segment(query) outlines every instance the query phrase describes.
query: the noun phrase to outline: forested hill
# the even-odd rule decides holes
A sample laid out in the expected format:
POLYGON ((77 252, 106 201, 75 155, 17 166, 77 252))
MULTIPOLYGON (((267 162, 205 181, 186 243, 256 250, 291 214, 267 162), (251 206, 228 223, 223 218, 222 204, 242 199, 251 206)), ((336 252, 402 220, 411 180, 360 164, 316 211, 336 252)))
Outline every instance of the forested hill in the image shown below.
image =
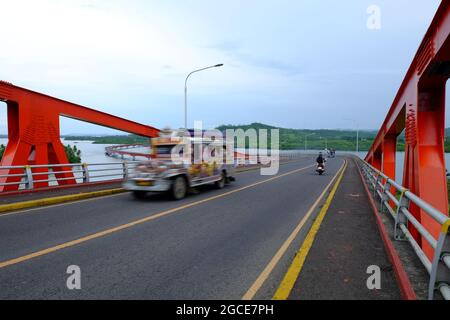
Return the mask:
MULTIPOLYGON (((247 125, 223 125, 218 127, 219 130, 223 131, 227 129, 236 129, 240 128, 246 130, 252 128, 257 130, 262 129, 279 129, 280 139, 280 149, 284 150, 295 149, 303 149, 305 146, 305 138, 307 135, 307 145, 308 149, 323 149, 327 146, 337 150, 348 151, 356 149, 356 131, 348 130, 341 130, 319 129, 314 130, 300 129, 280 128, 259 123, 254 123, 247 125)), ((376 134, 376 131, 368 131, 364 130, 359 132, 360 144, 360 150, 368 150, 376 134)))

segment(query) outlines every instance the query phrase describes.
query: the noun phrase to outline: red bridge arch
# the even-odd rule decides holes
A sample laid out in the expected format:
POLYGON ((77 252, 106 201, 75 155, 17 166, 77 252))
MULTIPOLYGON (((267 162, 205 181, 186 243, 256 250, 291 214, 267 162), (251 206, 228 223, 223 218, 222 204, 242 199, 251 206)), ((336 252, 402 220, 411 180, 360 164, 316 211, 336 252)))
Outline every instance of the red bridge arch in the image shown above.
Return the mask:
MULTIPOLYGON (((155 137, 159 130, 151 126, 145 125, 118 117, 99 111, 16 86, 0 80, 0 101, 6 102, 8 122, 8 142, 0 166, 62 164, 69 163, 60 139, 60 116, 71 118, 147 137, 155 137)), ((60 167, 58 178, 67 178, 61 184, 72 184, 76 181, 69 179, 74 177, 69 168, 60 167)), ((0 178, 0 182, 5 183, 20 181, 20 177, 10 177, 6 178, 0 178)), ((0 191, 18 190, 18 185, 0 186, 0 191)), ((4 175, 18 173, 16 169, 7 170, 3 169, 0 173, 4 175)), ((39 182, 34 186, 39 187, 47 186, 48 182, 39 182)), ((41 174, 38 180, 48 180, 47 176, 41 174)), ((48 169, 44 168, 35 171, 44 171, 48 169)))

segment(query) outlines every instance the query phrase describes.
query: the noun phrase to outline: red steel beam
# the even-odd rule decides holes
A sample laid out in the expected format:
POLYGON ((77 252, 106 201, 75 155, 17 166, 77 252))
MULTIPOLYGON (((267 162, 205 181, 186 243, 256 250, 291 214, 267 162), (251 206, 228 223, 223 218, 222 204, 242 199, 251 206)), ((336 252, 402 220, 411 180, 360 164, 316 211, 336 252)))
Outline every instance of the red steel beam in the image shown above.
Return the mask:
MULTIPOLYGON (((1 160, 0 166, 20 166, 34 164, 38 165, 53 164, 62 164, 69 163, 60 139, 60 116, 67 117, 147 137, 156 137, 159 130, 151 126, 145 125, 102 112, 13 85, 0 80, 0 101, 6 102, 8 118, 8 144, 1 160)), ((73 176, 69 168, 62 167, 57 170, 61 173, 56 173, 57 178, 66 178, 60 184, 71 184, 75 183, 73 176)), ((48 187, 48 182, 38 180, 48 180, 48 175, 38 175, 35 187, 48 187)), ((0 183, 11 183, 20 181, 21 177, 0 178, 0 183)), ((0 175, 22 173, 21 170, 14 169, 10 170, 2 169, 0 175)), ((17 190, 18 185, 11 185, 0 187, 0 191, 8 191, 17 190)), ((35 172, 44 172, 48 169, 35 169, 35 172)))
MULTIPOLYGON (((443 0, 416 54, 382 125, 366 157, 368 162, 380 168, 393 179, 395 178, 395 153, 396 149, 393 144, 399 134, 405 129, 405 156, 403 180, 403 185, 423 199, 444 213, 448 213, 447 183, 444 153, 445 120, 445 86, 450 74, 450 0, 443 0)), ((410 209, 415 217, 437 238, 439 234, 439 225, 414 205, 410 209)), ((430 259, 433 254, 433 249, 422 239, 414 228, 409 228, 430 259)))

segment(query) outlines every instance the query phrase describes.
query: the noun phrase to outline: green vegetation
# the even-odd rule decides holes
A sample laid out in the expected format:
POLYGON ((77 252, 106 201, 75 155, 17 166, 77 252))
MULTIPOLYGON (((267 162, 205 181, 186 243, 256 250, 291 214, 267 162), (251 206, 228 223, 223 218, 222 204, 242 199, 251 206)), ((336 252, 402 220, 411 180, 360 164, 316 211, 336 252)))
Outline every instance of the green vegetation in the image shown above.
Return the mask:
POLYGON ((69 143, 69 145, 64 146, 65 152, 68 158, 70 164, 71 163, 81 163, 81 150, 80 150, 75 146, 72 147, 69 143))
MULTIPOLYGON (((80 163, 81 161, 81 150, 79 150, 76 146, 66 145, 68 146, 64 146, 66 154, 70 163, 80 163)), ((0 161, 2 158, 6 147, 2 144, 0 146, 0 161)))
POLYGON ((134 144, 139 143, 148 144, 149 140, 148 138, 136 135, 130 134, 132 135, 125 135, 103 136, 64 136, 65 141, 93 141, 94 144, 134 144))
MULTIPOLYGON (((305 136, 313 133, 314 135, 308 137, 308 149, 324 149, 328 139, 328 147, 338 150, 355 150, 356 136, 356 132, 348 130, 306 130, 296 129, 278 128, 280 131, 280 149, 284 150, 303 149, 305 136)), ((96 144, 130 144, 139 143, 148 144, 148 138, 135 135, 116 135, 114 136, 65 136, 65 141, 92 141, 96 144)), ((229 129, 244 129, 242 130, 254 129, 258 131, 260 129, 276 129, 276 127, 258 123, 253 123, 249 125, 223 125, 215 128, 222 131, 229 129)), ((364 131, 360 133, 360 150, 367 150, 370 146, 376 133, 375 131, 364 131)), ((270 147, 270 131, 269 134, 269 145, 270 147)), ((253 148, 258 146, 249 146, 253 148)))
MULTIPOLYGON (((305 145, 305 137, 307 136, 307 149, 319 150, 323 149, 327 146, 334 149, 344 151, 352 151, 356 149, 356 131, 344 130, 309 130, 299 129, 279 128, 258 123, 253 123, 249 125, 223 125, 217 128, 218 129, 223 131, 227 129, 236 129, 240 128, 244 130, 253 129, 257 130, 264 129, 279 129, 280 139, 280 149, 283 150, 304 149, 305 145)), ((360 151, 368 150, 376 134, 376 131, 362 131, 359 133, 360 141, 360 151)))
MULTIPOLYGON (((326 147, 335 149, 341 151, 352 151, 356 150, 356 131, 346 130, 327 130, 323 129, 319 130, 289 129, 287 128, 278 128, 280 131, 280 150, 304 149, 305 145, 305 136, 307 136, 307 148, 313 150, 320 150, 326 147)), ((377 130, 361 130, 359 133, 359 151, 368 151, 376 136, 377 130)), ((253 129, 257 130, 264 129, 277 129, 277 127, 267 125, 259 123, 253 123, 249 125, 223 125, 216 128, 222 131, 229 129, 236 129, 240 128, 244 130, 253 129)), ((405 146, 404 133, 398 137, 397 146, 397 151, 405 151, 405 146)), ((450 152, 450 139, 446 139, 445 144, 445 152, 450 152)), ((446 137, 450 137, 450 128, 445 128, 446 137)))
MULTIPOLYGON (((348 130, 312 130, 298 129, 280 128, 259 123, 254 123, 247 125, 222 125, 216 128, 222 131, 229 129, 241 129, 245 130, 252 129, 258 130, 263 129, 280 129, 280 150, 304 149, 305 145, 305 136, 308 135, 307 142, 308 149, 318 150, 323 149, 327 146, 340 151, 354 151, 356 148, 356 131, 348 130)), ((129 144, 140 143, 147 144, 149 139, 135 135, 116 135, 114 136, 66 136, 65 140, 71 140, 92 141, 96 144, 129 144)), ((370 148, 377 133, 377 130, 361 130, 359 133, 359 151, 366 151, 370 148)), ((405 146, 404 135, 400 135, 398 139, 397 148, 398 151, 405 151, 405 146)), ((450 138, 445 144, 445 152, 450 152, 450 138)), ((450 127, 445 130, 446 136, 450 136, 450 127)), ((270 131, 269 133, 269 145, 270 147, 270 131)), ((258 146, 248 146, 252 148, 258 146)))

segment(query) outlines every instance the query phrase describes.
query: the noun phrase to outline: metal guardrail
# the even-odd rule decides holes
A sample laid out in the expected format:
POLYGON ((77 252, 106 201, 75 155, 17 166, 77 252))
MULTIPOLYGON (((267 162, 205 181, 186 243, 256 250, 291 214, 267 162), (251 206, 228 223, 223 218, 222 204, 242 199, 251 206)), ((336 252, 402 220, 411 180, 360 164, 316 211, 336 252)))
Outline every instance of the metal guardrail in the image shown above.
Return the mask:
MULTIPOLYGON (((0 186, 19 186, 19 190, 30 190, 35 189, 35 184, 41 183, 45 183, 51 186, 57 186, 61 182, 66 181, 75 180, 76 184, 122 179, 126 179, 140 161, 125 161, 124 162, 88 164, 86 163, 45 165, 3 166, 0 167, 0 186), (15 182, 1 182, 9 179, 7 178, 14 178, 15 182), (73 174, 69 177, 61 175, 65 174, 73 174), (5 173, 11 171, 12 169, 13 173, 5 173)), ((296 159, 303 154, 292 153, 294 154, 280 155, 280 161, 286 161, 296 159)), ((248 166, 249 164, 244 161, 243 163, 236 163, 237 166, 248 166)))
POLYGON ((366 162, 362 161, 362 169, 364 177, 368 181, 374 196, 378 196, 380 200, 380 208, 381 212, 385 212, 385 208, 395 221, 394 228, 394 236, 395 240, 406 240, 409 242, 430 276, 428 290, 428 299, 432 300, 434 297, 435 290, 439 290, 445 300, 450 300, 450 218, 446 215, 435 208, 366 162), (413 215, 409 210, 411 202, 413 203, 441 226, 441 232, 437 240, 413 215), (434 255, 431 262, 427 256, 410 232, 408 228, 410 223, 430 245, 434 250, 434 255), (390 192, 392 188, 396 190, 395 195, 390 192), (394 204, 393 208, 390 203, 394 204))
POLYGON ((5 180, 9 178, 14 178, 19 181, 13 182, 0 182, 0 186, 4 186, 19 185, 19 190, 34 189, 34 185, 38 183, 48 183, 49 187, 59 185, 59 182, 71 180, 75 180, 76 184, 122 179, 126 179, 139 162, 131 162, 101 163, 89 164, 85 163, 69 164, 40 165, 20 166, 4 166, 0 167, 0 179, 5 180), (2 173, 3 169, 11 170, 15 173, 2 173), (64 176, 64 174, 73 174, 71 177, 64 176))

